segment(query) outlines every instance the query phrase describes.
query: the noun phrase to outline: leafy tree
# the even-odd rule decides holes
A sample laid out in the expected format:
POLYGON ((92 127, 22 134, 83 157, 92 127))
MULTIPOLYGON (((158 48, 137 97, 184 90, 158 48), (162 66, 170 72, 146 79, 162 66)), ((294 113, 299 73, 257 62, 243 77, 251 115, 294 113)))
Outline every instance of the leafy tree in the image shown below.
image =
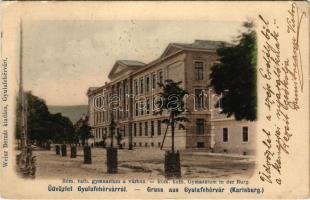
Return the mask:
POLYGON ((64 128, 65 140, 71 143, 74 142, 75 135, 74 132, 74 128, 72 123, 70 119, 67 117, 62 116, 61 121, 63 125, 64 128))
POLYGON ((175 149, 174 146, 175 146, 174 142, 175 132, 175 125, 178 124, 180 129, 185 129, 185 126, 181 123, 184 122, 188 122, 188 119, 182 116, 180 116, 185 110, 185 103, 183 99, 186 94, 188 94, 186 91, 179 86, 182 82, 175 82, 172 80, 165 80, 165 82, 163 83, 158 83, 159 87, 162 88, 162 92, 159 93, 160 99, 160 100, 156 102, 157 106, 159 110, 153 114, 157 115, 159 114, 161 115, 166 110, 169 114, 169 118, 167 119, 162 120, 162 124, 163 123, 167 124, 167 126, 171 126, 171 130, 172 142, 171 150, 174 154, 175 149))
POLYGON ((32 95, 32 93, 27 91, 26 96, 26 104, 28 112, 27 113, 27 126, 28 130, 27 130, 29 137, 30 140, 36 141, 40 143, 47 140, 52 138, 51 131, 51 129, 50 129, 53 125, 50 120, 51 118, 50 114, 44 100, 36 96, 32 95))
MULTIPOLYGON (((217 54, 219 55, 219 63, 214 65, 211 69, 212 71, 210 75, 211 85, 217 95, 222 95, 221 102, 221 113, 225 114, 229 117, 233 115, 238 120, 256 120, 257 101, 256 84, 256 68, 257 58, 256 35, 254 28, 254 24, 251 22, 245 22, 242 26, 246 29, 237 37, 236 44, 222 47, 217 50, 217 54)), ((217 102, 217 106, 219 106, 219 102, 217 102)))
POLYGON ((87 140, 92 137, 91 130, 91 128, 88 123, 88 117, 83 115, 80 120, 76 123, 75 128, 76 135, 81 139, 82 143, 83 147, 84 146, 87 140))
POLYGON ((99 145, 105 148, 106 147, 106 143, 107 135, 105 134, 103 134, 102 141, 99 142, 99 145))
POLYGON ((62 116, 60 113, 55 113, 57 114, 51 114, 51 119, 50 121, 52 125, 51 127, 52 135, 52 140, 59 142, 63 141, 67 141, 71 143, 74 142, 74 136, 75 138, 74 132, 74 128, 72 123, 70 119, 67 117, 62 116))
POLYGON ((91 132, 91 127, 89 125, 85 124, 80 128, 82 129, 80 129, 82 144, 84 145, 86 140, 87 140, 92 137, 91 132))
MULTIPOLYGON (((35 141, 40 144, 49 141, 47 140, 60 141, 68 141, 72 137, 74 132, 72 123, 67 117, 63 117, 60 113, 54 114, 50 113, 46 104, 44 100, 34 95, 30 92, 26 92, 25 97, 26 97, 27 117, 27 129, 28 137, 31 141, 35 141)), ((21 127, 21 102, 19 98, 17 100, 17 109, 16 114, 17 112, 16 127, 16 135, 18 139, 20 137, 21 127)))

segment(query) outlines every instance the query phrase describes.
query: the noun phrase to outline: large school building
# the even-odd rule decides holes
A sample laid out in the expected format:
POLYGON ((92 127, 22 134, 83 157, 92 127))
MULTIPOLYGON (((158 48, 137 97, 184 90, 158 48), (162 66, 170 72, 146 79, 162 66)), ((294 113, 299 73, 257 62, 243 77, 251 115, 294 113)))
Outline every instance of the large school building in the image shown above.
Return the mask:
MULTIPOLYGON (((212 67, 218 60, 216 49, 225 43, 218 41, 197 40, 190 44, 176 43, 172 43, 168 45, 160 57, 149 63, 144 63, 133 60, 120 60, 116 61, 108 76, 111 81, 100 87, 92 87, 88 89, 87 93, 89 101, 89 122, 92 129, 93 137, 91 143, 97 144, 101 142, 104 138, 109 137, 110 131, 109 127, 112 116, 117 124, 116 132, 122 136, 119 141, 124 148, 160 148, 163 142, 164 135, 166 134, 163 146, 164 150, 171 147, 171 137, 170 126, 166 132, 166 125, 160 122, 169 116, 166 112, 161 115, 154 115, 153 112, 156 108, 156 99, 161 89, 157 83, 162 83, 168 79, 176 81, 182 81, 181 86, 189 93, 186 97, 186 111, 182 114, 190 120, 184 124, 186 130, 176 127, 175 140, 176 149, 192 151, 197 150, 224 153, 230 153, 246 155, 248 154, 255 155, 256 137, 256 133, 255 122, 243 121, 237 121, 233 118, 228 118, 224 115, 220 114, 219 109, 214 106, 219 98, 214 94, 209 86, 210 82, 209 77, 212 67)), ((110 144, 109 138, 105 140, 108 146, 110 144)), ((113 141, 116 145, 117 138, 113 141)))

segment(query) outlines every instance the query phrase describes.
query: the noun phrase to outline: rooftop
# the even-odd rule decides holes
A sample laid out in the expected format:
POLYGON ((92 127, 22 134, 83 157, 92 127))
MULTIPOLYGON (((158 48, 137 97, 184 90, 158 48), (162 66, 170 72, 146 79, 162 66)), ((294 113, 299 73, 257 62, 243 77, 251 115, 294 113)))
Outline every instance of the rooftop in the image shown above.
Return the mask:
POLYGON ((116 61, 119 62, 127 66, 143 66, 146 64, 144 63, 139 61, 133 60, 120 60, 116 61))
POLYGON ((195 40, 194 43, 170 43, 174 46, 182 48, 195 48, 202 49, 215 50, 222 46, 224 46, 228 45, 228 43, 223 41, 219 41, 203 40, 195 40))
MULTIPOLYGON (((167 58, 167 57, 176 53, 183 50, 208 50, 215 51, 220 47, 224 46, 228 46, 232 45, 228 43, 223 41, 203 40, 196 40, 192 43, 170 43, 165 50, 161 56, 157 59, 147 64, 144 63, 136 60, 117 60, 115 63, 108 76, 111 80, 114 77, 110 76, 115 72, 117 67, 121 67, 120 70, 121 70, 125 69, 120 66, 131 68, 130 69, 130 70, 137 71, 144 70, 144 69, 149 67, 155 63, 159 62, 163 59, 167 58)), ((88 93, 95 93, 99 91, 100 89, 104 87, 105 86, 100 86, 102 87, 91 87, 88 89, 88 93)))

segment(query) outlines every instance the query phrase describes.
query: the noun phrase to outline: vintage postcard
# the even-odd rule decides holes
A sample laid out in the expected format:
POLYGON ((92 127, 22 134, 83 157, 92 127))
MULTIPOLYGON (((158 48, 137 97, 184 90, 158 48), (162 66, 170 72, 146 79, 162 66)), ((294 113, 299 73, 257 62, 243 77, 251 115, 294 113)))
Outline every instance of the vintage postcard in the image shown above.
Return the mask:
POLYGON ((1 141, 0 194, 3 199, 39 198, 74 199, 94 198, 115 199, 224 199, 309 198, 310 187, 309 154, 309 3, 305 1, 191 1, 105 2, 2 2, 0 14, 1 50, 1 141))

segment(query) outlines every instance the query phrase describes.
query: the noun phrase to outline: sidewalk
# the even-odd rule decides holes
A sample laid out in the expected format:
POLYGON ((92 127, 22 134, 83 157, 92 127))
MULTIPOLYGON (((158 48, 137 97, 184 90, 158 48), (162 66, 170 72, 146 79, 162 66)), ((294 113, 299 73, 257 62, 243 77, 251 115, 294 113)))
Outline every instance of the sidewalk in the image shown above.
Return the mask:
POLYGON ((187 151, 184 151, 180 153, 185 154, 190 155, 188 154, 197 155, 213 156, 226 157, 233 158, 246 159, 255 160, 255 156, 253 155, 244 155, 236 154, 220 153, 216 153, 200 151, 195 151, 191 152, 187 151))
MULTIPOLYGON (((66 177, 71 178, 145 178, 149 179, 164 178, 164 156, 165 152, 160 150, 154 149, 119 150, 118 153, 118 174, 114 175, 107 174, 106 161, 106 150, 102 148, 92 148, 92 164, 83 164, 83 153, 82 148, 78 148, 77 158, 70 158, 70 151, 68 151, 68 156, 64 157, 56 154, 54 148, 50 151, 42 150, 35 150, 34 153, 37 157, 37 171, 36 178, 40 179, 53 178, 57 179, 66 177)), ((195 152, 191 154, 187 153, 181 153, 182 178, 232 178, 234 177, 243 178, 251 176, 254 170, 255 162, 247 158, 233 157, 227 157, 220 154, 211 154, 203 152, 195 152)))

